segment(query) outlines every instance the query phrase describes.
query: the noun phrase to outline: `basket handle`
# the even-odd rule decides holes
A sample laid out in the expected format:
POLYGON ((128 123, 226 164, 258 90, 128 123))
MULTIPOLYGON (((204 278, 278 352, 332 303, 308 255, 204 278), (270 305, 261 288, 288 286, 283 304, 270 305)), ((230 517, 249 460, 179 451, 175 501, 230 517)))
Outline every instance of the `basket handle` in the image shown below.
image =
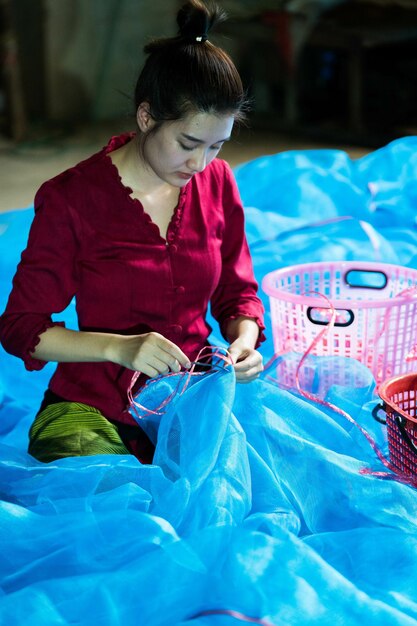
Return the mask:
POLYGON ((380 417, 379 415, 379 411, 384 410, 384 405, 381 403, 377 403, 372 409, 372 417, 378 422, 382 424, 386 425, 386 418, 380 417))
POLYGON ((345 274, 344 279, 347 285, 354 288, 360 288, 380 290, 384 289, 387 285, 388 281, 388 276, 383 270, 373 270, 357 268, 350 268, 345 274), (365 279, 368 277, 364 275, 370 275, 378 278, 378 282, 371 282, 367 283, 365 279))
MULTIPOLYGON (((315 307, 309 306, 306 311, 307 317, 311 323, 318 325, 328 325, 330 322, 330 320, 324 320, 319 317, 323 315, 323 311, 327 311, 332 312, 332 309, 325 307, 315 307)), ((335 308, 334 311, 338 312, 342 312, 346 314, 346 321, 337 321, 337 314, 334 324, 335 327, 346 327, 350 326, 353 322, 355 317, 353 311, 350 309, 339 309, 335 308)))
POLYGON ((403 422, 403 418, 397 415, 396 415, 394 419, 397 426, 403 439, 413 453, 417 455, 417 447, 412 440, 407 432, 403 422))

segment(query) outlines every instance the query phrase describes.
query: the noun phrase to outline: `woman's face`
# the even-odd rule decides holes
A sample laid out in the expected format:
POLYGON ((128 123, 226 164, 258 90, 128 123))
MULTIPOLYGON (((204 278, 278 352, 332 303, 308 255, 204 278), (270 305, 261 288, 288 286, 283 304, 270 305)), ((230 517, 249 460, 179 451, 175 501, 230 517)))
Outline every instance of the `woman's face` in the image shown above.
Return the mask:
MULTIPOLYGON (((194 174, 202 171, 218 154, 224 142, 230 139, 234 122, 234 118, 232 114, 190 113, 184 119, 163 123, 159 129, 149 135, 144 142, 143 149, 143 156, 146 164, 159 179, 175 187, 182 187, 192 178, 194 174)), ((140 130, 150 130, 155 123, 150 117, 147 128, 142 129, 138 110, 138 121, 140 130)))

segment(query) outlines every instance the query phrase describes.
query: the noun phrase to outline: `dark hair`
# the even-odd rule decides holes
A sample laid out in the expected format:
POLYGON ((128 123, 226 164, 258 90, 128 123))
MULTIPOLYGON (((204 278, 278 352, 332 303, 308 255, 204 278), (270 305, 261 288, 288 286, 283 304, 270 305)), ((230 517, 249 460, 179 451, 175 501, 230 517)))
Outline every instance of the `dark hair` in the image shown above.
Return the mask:
POLYGON ((179 29, 177 37, 156 39, 144 47, 144 51, 149 55, 138 78, 135 90, 135 100, 136 110, 142 102, 149 102, 150 113, 155 122, 155 130, 165 121, 181 119, 191 111, 207 113, 232 113, 237 121, 243 120, 248 107, 248 101, 238 72, 229 55, 221 48, 210 42, 207 38, 212 27, 225 19, 226 15, 217 5, 204 3, 199 0, 190 0, 178 11, 177 20, 179 29))

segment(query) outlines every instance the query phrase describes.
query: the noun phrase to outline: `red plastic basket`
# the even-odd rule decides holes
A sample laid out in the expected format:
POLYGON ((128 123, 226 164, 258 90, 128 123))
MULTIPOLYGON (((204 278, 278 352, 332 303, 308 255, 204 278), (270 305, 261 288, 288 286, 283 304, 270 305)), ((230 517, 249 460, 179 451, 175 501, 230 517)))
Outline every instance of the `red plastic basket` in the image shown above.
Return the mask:
POLYGON ((380 385, 378 392, 383 402, 383 408, 386 414, 388 443, 390 461, 396 470, 408 475, 417 476, 417 373, 411 373, 389 379, 380 385))
MULTIPOLYGON (((271 272, 264 277, 262 285, 270 300, 272 330, 276 355, 295 353, 301 356, 309 352, 314 355, 351 357, 358 360, 369 368, 378 384, 394 376, 416 369, 416 362, 406 358, 417 346, 417 270, 387 263, 353 262, 323 262, 296 265, 271 272), (328 330, 312 349, 313 342, 327 324, 328 330), (333 328, 328 323, 335 309, 336 316, 333 328)), ((282 381, 288 385, 294 384, 294 371, 289 371, 287 380, 282 381)))

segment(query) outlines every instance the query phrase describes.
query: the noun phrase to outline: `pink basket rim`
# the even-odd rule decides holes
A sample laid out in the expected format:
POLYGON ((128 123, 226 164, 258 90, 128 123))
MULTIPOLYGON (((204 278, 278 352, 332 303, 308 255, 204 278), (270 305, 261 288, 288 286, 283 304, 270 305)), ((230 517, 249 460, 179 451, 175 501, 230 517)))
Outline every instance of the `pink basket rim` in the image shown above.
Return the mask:
MULTIPOLYGON (((303 271, 311 271, 328 268, 335 267, 340 270, 368 270, 378 272, 385 272, 389 277, 392 272, 402 273, 405 276, 414 280, 417 287, 417 270, 403 266, 378 262, 344 261, 338 262, 319 262, 300 264, 280 268, 265 275, 262 280, 262 289, 267 295, 286 301, 298 304, 323 308, 327 308, 326 302, 318 296, 313 296, 294 294, 277 288, 271 283, 278 275, 289 275, 299 273, 303 271)), ((337 305, 337 309, 368 308, 389 308, 398 306, 405 303, 408 303, 415 298, 417 299, 417 288, 416 294, 412 296, 409 295, 372 300, 338 299, 330 299, 333 305, 337 305)))

